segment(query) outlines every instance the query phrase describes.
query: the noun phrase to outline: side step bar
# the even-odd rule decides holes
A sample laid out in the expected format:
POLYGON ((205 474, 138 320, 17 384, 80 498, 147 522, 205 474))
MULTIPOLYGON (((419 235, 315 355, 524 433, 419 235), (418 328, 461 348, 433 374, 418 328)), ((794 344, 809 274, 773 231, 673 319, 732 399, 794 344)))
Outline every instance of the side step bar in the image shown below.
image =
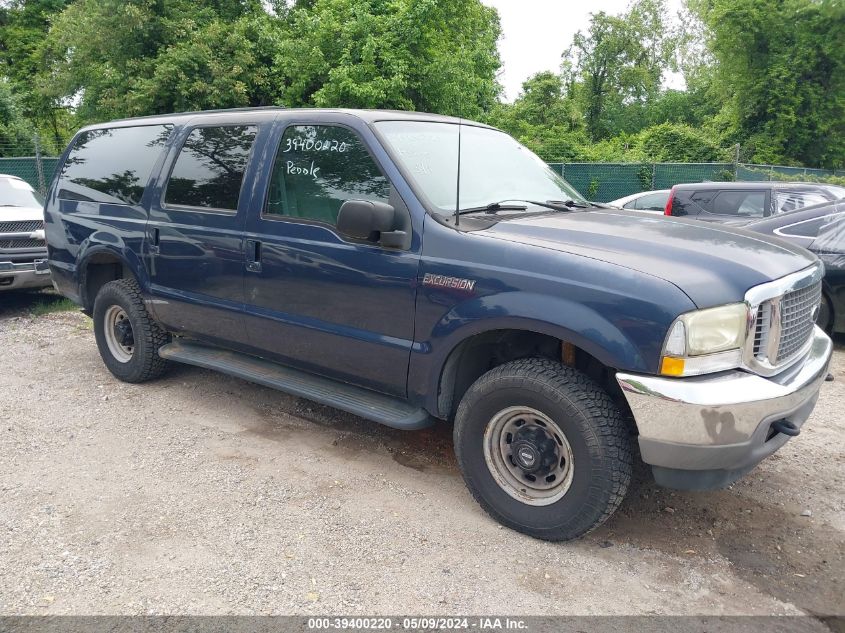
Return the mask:
POLYGON ((260 358, 190 342, 175 341, 160 347, 159 354, 161 358, 215 370, 252 382, 336 408, 397 429, 410 430, 425 428, 434 424, 435 420, 423 409, 414 407, 405 401, 350 385, 283 366, 260 358))

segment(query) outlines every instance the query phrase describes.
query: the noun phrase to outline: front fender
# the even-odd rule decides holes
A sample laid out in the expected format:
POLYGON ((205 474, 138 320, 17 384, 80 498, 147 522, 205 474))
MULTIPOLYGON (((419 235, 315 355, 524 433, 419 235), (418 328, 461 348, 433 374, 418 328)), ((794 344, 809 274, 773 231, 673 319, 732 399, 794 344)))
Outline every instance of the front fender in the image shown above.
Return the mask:
POLYGON ((434 360, 444 362, 453 349, 462 341, 477 334, 494 330, 519 329, 550 335, 570 342, 586 351, 606 365, 613 367, 629 367, 631 371, 647 371, 647 366, 642 353, 620 329, 596 311, 585 305, 559 297, 552 297, 526 292, 505 292, 464 302, 456 306, 445 315, 432 331, 432 338, 440 340, 434 360))
POLYGON ((409 395, 425 403, 428 410, 436 410, 438 389, 443 370, 450 355, 463 342, 479 334, 497 330, 523 330, 551 336, 576 345, 608 367, 636 373, 655 373, 664 336, 673 315, 663 307, 643 301, 618 296, 604 304, 592 304, 563 297, 523 291, 506 291, 485 296, 475 297, 457 303, 436 322, 427 341, 418 340, 413 353, 409 376, 409 395), (608 308, 616 303, 615 311, 608 308))

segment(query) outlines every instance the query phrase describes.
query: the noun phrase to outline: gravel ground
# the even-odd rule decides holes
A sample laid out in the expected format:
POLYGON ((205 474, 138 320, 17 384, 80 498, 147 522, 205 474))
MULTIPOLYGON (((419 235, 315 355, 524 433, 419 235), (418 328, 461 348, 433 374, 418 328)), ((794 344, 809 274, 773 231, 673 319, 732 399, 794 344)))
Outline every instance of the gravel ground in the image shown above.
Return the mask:
POLYGON ((156 382, 133 386, 115 381, 100 361, 88 318, 71 311, 33 318, 29 311, 40 295, 0 296, 0 345, 4 359, 0 382, 0 614, 455 614, 459 613, 570 614, 845 614, 845 455, 845 341, 839 339, 832 367, 839 380, 824 385, 819 405, 801 435, 729 490, 707 493, 675 493, 654 487, 643 468, 621 510, 604 526, 576 543, 550 545, 500 527, 478 508, 463 485, 452 455, 450 429, 445 426, 422 432, 398 432, 334 410, 209 371, 180 366, 156 382))

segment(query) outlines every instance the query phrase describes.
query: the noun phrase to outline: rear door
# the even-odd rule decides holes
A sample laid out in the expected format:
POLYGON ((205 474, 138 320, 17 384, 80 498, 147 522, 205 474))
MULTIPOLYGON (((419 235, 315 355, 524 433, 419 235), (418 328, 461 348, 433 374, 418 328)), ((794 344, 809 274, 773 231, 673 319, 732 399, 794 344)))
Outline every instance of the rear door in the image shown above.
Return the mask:
POLYGON ((416 280, 421 242, 418 234, 412 231, 410 213, 388 177, 389 162, 381 150, 379 161, 373 151, 380 148, 365 124, 353 116, 322 114, 307 119, 279 121, 276 139, 267 146, 263 160, 269 177, 247 221, 246 319, 253 347, 260 353, 313 372, 394 395, 404 395, 413 334, 416 280), (349 239, 335 229, 341 203, 354 198, 391 204, 410 237, 406 248, 386 248, 377 244, 349 239))
POLYGON ((250 160, 261 133, 268 124, 250 123, 209 123, 207 118, 186 125, 180 130, 159 182, 151 207, 146 230, 146 242, 155 314, 169 329, 220 344, 243 344, 247 342, 242 318, 243 304, 244 244, 243 229, 252 189, 243 185, 254 177, 255 166, 250 160))

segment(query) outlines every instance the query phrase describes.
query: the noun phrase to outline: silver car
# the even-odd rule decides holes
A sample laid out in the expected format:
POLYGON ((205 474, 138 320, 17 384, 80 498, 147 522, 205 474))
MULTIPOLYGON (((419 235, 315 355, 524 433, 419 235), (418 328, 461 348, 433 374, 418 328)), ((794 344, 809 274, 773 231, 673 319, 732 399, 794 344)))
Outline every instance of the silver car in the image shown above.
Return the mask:
POLYGON ((648 213, 663 214, 670 194, 670 189, 661 189, 663 190, 645 191, 629 195, 607 203, 609 206, 631 210, 642 211, 648 213))

